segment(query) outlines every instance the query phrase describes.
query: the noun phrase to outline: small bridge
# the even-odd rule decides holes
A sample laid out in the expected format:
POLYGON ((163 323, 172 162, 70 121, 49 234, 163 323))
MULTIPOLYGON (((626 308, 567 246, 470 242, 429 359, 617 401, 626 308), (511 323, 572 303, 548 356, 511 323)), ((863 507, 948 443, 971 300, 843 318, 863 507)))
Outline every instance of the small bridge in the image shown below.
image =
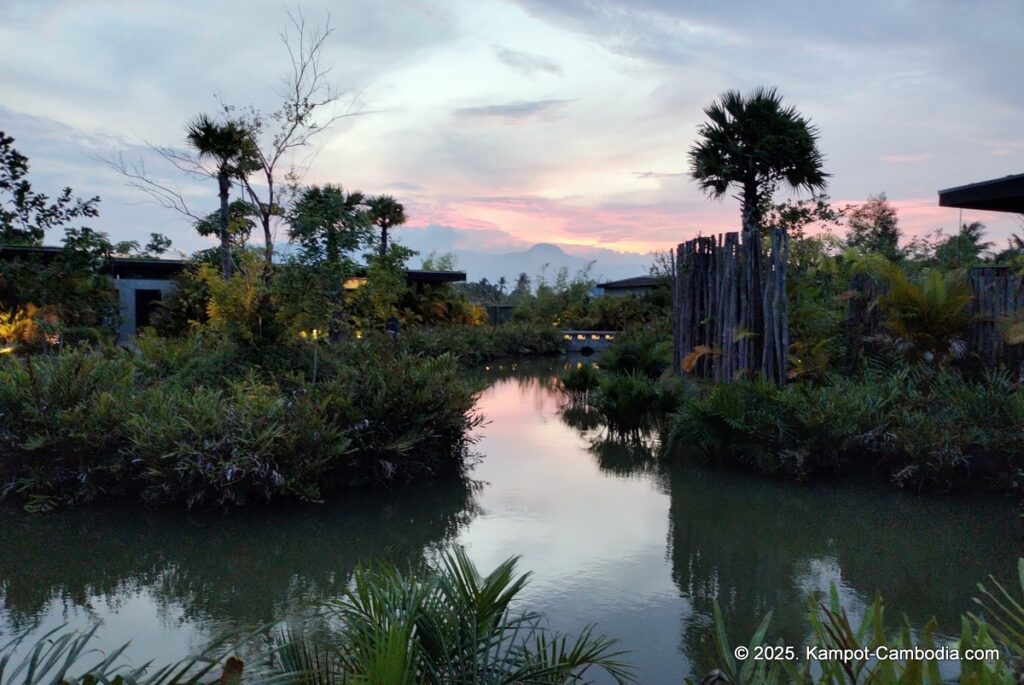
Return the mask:
POLYGON ((586 356, 605 349, 613 342, 618 332, 614 331, 572 330, 562 330, 562 335, 566 352, 579 353, 586 356))

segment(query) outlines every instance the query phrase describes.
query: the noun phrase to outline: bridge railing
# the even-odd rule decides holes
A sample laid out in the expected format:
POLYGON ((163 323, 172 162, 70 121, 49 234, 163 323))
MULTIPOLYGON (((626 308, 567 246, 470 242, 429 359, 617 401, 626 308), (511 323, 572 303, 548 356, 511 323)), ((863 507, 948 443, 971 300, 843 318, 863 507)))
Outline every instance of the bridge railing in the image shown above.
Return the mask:
POLYGON ((580 330, 563 330, 562 333, 564 341, 568 343, 572 342, 581 344, 585 342, 600 343, 610 344, 615 338, 617 331, 602 331, 580 330))

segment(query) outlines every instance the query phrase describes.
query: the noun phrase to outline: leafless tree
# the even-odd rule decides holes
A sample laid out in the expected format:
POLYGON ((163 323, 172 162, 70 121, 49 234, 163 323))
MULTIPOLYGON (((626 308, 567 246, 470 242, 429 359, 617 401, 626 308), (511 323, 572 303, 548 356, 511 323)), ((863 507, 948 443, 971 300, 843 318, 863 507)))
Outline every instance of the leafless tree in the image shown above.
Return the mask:
MULTIPOLYGON (((352 116, 360 93, 349 96, 330 80, 332 69, 323 62, 324 50, 333 31, 329 15, 322 25, 309 24, 301 12, 288 12, 288 25, 279 35, 290 59, 290 72, 282 79, 281 104, 277 110, 267 113, 252 106, 238 107, 218 98, 224 120, 242 126, 252 138, 252 159, 233 180, 258 211, 258 221, 264 237, 264 252, 268 274, 272 266, 276 223, 283 214, 289 199, 297 190, 305 171, 322 148, 316 139, 340 119, 352 116)), ((127 179, 128 185, 145 193, 160 206, 173 210, 195 221, 202 217, 191 209, 180 186, 159 179, 148 172, 143 161, 129 162, 121 155, 105 161, 127 179)), ((179 171, 193 178, 217 178, 217 168, 191 151, 146 142, 149 148, 179 171)))

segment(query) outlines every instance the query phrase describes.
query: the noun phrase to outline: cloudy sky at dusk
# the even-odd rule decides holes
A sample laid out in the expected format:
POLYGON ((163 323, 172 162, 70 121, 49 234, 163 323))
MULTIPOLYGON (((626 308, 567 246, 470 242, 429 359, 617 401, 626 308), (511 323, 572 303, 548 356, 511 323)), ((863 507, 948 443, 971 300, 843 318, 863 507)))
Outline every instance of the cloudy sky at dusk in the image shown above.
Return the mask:
MULTIPOLYGON (((662 249, 695 235, 737 227, 736 201, 707 201, 686 177, 687 154, 705 105, 724 90, 774 85, 819 127, 834 200, 843 205, 884 190, 900 210, 901 225, 909 235, 957 225, 958 211, 937 208, 937 189, 1024 171, 1024 1, 863 0, 859 2, 607 0, 383 0, 301 4, 309 21, 321 21, 329 8, 335 30, 325 54, 337 82, 357 95, 355 115, 336 125, 306 175, 306 182, 332 182, 371 193, 391 193, 407 205, 409 242, 438 248, 501 251, 542 241, 636 252, 662 249)), ((79 194, 102 195, 101 216, 93 225, 120 240, 162 231, 188 251, 205 245, 179 216, 153 205, 95 158, 122 152, 128 157, 144 155, 144 141, 181 146, 184 122, 200 111, 216 111, 216 93, 228 102, 272 109, 289 60, 276 34, 284 27, 286 4, 276 2, 0 1, 0 125, 32 161, 33 179, 42 190, 71 184, 79 194)), ((187 182, 153 161, 149 171, 180 183, 193 205, 204 211, 216 208, 216 183, 187 182)), ((984 221, 999 241, 1018 227, 1013 216, 972 212, 963 219, 984 221)))

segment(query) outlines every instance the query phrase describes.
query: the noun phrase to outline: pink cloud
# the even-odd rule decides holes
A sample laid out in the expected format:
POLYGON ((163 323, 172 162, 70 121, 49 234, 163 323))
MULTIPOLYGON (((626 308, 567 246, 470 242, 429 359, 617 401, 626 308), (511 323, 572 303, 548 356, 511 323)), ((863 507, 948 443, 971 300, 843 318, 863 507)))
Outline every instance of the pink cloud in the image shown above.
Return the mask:
POLYGON ((410 212, 410 226, 443 225, 464 229, 499 230, 530 243, 545 242, 607 248, 623 251, 646 252, 671 248, 682 241, 698 235, 736 229, 738 211, 731 204, 702 201, 647 204, 607 203, 590 205, 577 198, 554 199, 536 196, 460 197, 434 206, 414 206, 410 212))

